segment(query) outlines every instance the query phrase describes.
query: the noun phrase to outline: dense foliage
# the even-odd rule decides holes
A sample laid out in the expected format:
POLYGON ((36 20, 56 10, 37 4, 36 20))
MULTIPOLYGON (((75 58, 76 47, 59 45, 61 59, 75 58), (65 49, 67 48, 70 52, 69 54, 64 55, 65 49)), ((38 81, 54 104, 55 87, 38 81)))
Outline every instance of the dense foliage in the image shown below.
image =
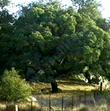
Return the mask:
MULTIPOLYGON (((17 19, 12 16, 14 15, 9 14, 5 7, 8 1, 5 0, 4 6, 0 5, 1 10, 0 11, 0 74, 2 75, 5 69, 9 69, 12 67, 14 67, 21 72, 22 76, 26 78, 26 80, 39 81, 50 81, 60 76, 65 75, 67 76, 71 74, 78 74, 83 73, 91 84, 90 76, 92 75, 97 78, 102 75, 110 79, 110 38, 110 25, 109 20, 104 19, 101 14, 98 8, 99 4, 96 0, 72 0, 72 2, 75 7, 70 7, 66 8, 62 6, 59 2, 52 1, 47 3, 33 3, 25 7, 23 7, 17 19)), ((2 5, 3 0, 0 2, 2 5)))

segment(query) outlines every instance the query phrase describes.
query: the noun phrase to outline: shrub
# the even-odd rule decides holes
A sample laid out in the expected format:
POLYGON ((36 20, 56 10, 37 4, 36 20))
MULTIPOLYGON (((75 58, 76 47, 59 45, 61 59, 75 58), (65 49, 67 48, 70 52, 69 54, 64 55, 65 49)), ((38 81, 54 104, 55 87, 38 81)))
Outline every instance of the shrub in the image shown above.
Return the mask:
POLYGON ((13 102, 18 100, 25 99, 25 98, 30 96, 31 94, 31 88, 29 84, 24 80, 26 79, 22 79, 18 73, 13 67, 10 71, 7 70, 5 71, 0 83, 0 99, 7 101, 13 102))

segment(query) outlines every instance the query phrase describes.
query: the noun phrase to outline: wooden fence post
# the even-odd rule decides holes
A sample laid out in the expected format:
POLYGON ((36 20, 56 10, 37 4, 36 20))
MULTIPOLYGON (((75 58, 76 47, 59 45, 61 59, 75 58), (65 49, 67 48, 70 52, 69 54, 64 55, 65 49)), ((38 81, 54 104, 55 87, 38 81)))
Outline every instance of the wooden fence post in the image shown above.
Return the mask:
POLYGON ((33 101, 31 99, 31 111, 33 111, 33 101))
POLYGON ((18 111, 18 106, 19 105, 15 104, 15 111, 18 111))
POLYGON ((51 97, 50 96, 52 95, 49 95, 49 111, 51 111, 51 97))
POLYGON ((6 102, 6 111, 7 111, 7 100, 6 102))
POLYGON ((73 108, 73 94, 72 96, 72 110, 73 108))
POLYGON ((42 111, 43 107, 42 103, 43 105, 42 100, 42 95, 40 95, 40 102, 41 106, 40 104, 41 108, 42 111))
POLYGON ((84 96, 85 100, 85 105, 87 102, 86 96, 87 96, 86 91, 85 90, 84 96))
POLYGON ((62 95, 62 111, 63 111, 64 103, 64 97, 62 95))
POLYGON ((79 102, 81 102, 81 95, 79 95, 79 102))

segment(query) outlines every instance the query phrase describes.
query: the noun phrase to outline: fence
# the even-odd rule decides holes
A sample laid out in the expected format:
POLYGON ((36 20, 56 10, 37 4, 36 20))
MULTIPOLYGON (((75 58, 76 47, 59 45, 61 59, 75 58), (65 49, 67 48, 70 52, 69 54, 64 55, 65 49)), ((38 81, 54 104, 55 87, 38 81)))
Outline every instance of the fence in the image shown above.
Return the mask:
POLYGON ((81 93, 77 95, 78 94, 73 95, 75 94, 71 95, 61 95, 61 93, 59 97, 59 94, 53 95, 37 95, 36 97, 37 101, 36 102, 34 101, 33 103, 33 101, 25 103, 18 104, 18 109, 17 106, 13 108, 11 107, 12 108, 7 108, 9 107, 7 103, 6 104, 6 108, 5 106, 4 110, 0 110, 1 111, 73 111, 73 109, 78 108, 80 104, 83 104, 87 106, 94 106, 97 104, 95 103, 100 104, 102 103, 102 100, 104 100, 108 98, 108 97, 106 98, 100 94, 94 93, 95 94, 91 94, 84 92, 86 93, 81 93), (25 109, 21 108, 21 106, 24 107, 23 104, 25 104, 25 108, 23 108, 25 109))
POLYGON ((68 111, 72 110, 76 108, 81 104, 83 104, 87 106, 95 106, 96 104, 100 104, 99 105, 105 102, 105 101, 108 97, 107 98, 101 94, 99 93, 90 93, 92 94, 88 93, 84 92, 85 93, 82 93, 79 95, 80 94, 76 95, 78 94, 72 95, 63 95, 59 97, 57 97, 58 95, 55 96, 55 97, 52 95, 48 95, 46 98, 45 95, 41 95, 36 97, 38 101, 38 102, 41 106, 42 111, 45 109, 45 111, 68 111))

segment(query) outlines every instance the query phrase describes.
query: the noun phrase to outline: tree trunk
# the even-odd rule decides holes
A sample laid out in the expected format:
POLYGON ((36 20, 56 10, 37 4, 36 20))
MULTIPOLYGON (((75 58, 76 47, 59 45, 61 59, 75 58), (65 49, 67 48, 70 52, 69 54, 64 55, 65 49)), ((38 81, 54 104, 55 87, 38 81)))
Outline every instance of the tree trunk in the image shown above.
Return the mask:
POLYGON ((90 78, 86 78, 88 79, 88 83, 91 84, 91 79, 90 78))
POLYGON ((57 93, 58 91, 58 85, 56 81, 55 80, 51 82, 52 93, 57 93))
POLYGON ((102 88, 102 81, 100 84, 100 88, 99 89, 101 93, 103 89, 102 88))
POLYGON ((89 72, 87 72, 89 71, 85 72, 85 76, 88 81, 89 84, 91 84, 91 81, 89 72))

